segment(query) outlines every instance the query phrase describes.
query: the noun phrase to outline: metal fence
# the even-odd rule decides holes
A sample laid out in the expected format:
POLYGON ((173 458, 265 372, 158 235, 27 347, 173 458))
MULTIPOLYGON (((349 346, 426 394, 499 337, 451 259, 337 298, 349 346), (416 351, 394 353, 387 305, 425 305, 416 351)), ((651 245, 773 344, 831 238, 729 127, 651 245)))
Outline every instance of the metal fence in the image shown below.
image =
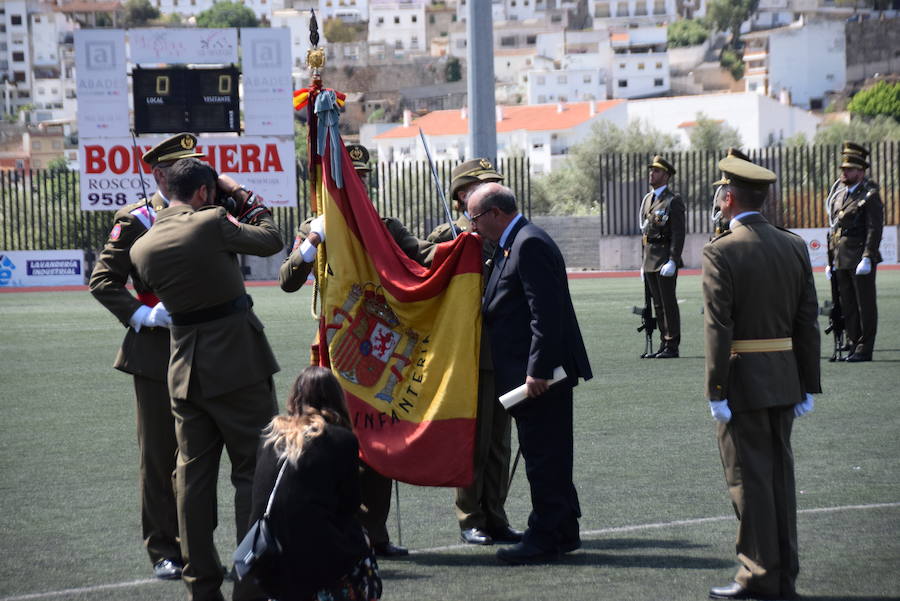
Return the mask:
MULTIPOLYGON (((78 176, 77 172, 29 171, 0 171, 0 250, 82 249, 95 251, 103 247, 112 223, 109 211, 84 211, 80 209, 78 176)), ((763 211, 771 221, 784 227, 827 227, 824 203, 828 190, 839 174, 840 148, 836 146, 808 146, 804 147, 775 147, 749 152, 752 160, 774 171, 778 177, 763 211)), ((380 215, 396 217, 421 238, 446 219, 427 162, 379 164, 368 178, 368 192, 380 215)), ((638 233, 638 209, 647 188, 647 166, 652 156, 642 153, 605 154, 598 157, 598 190, 601 212, 601 235, 632 235, 638 233)), ((691 151, 666 154, 678 172, 671 183, 683 196, 687 210, 687 227, 689 233, 710 233, 712 225, 709 218, 713 182, 720 176, 717 166, 721 153, 691 151)), ((885 208, 885 224, 900 224, 900 141, 871 144, 869 176, 880 184, 885 208)), ((274 208, 273 213, 287 245, 292 241, 296 226, 311 214, 305 169, 298 168, 296 206, 274 208)), ((532 185, 529 162, 524 156, 499 160, 497 167, 517 196, 523 213, 530 217, 532 185)), ((458 162, 444 161, 435 165, 443 191, 449 189, 450 173, 458 162)))
MULTIPOLYGON (((108 211, 84 211, 80 207, 79 173, 68 171, 27 170, 23 171, 0 171, 0 250, 19 250, 82 249, 95 252, 105 245, 112 222, 112 213, 108 211)), ((423 239, 437 225, 446 219, 428 162, 397 164, 379 164, 368 177, 368 192, 380 215, 395 217, 405 224, 412 233, 423 239)), ((292 242, 297 225, 311 215, 308 181, 304 176, 306 171, 298 166, 296 206, 273 208, 273 214, 287 244, 292 242)), ((520 201, 523 212, 530 216, 531 193, 528 161, 524 156, 500 160, 497 166, 520 201)), ((436 168, 443 190, 449 190, 450 172, 459 162, 437 162, 436 168)), ((448 200, 455 220, 452 202, 448 200)))
MULTIPOLYGON (((769 220, 779 226, 790 228, 827 227, 828 223, 824 202, 834 181, 840 177, 840 146, 818 145, 799 147, 772 147, 748 152, 751 160, 775 172, 778 180, 772 188, 763 210, 769 220)), ((644 153, 606 154, 598 156, 598 190, 601 212, 601 235, 631 235, 639 233, 638 216, 641 201, 647 190, 647 168, 652 156, 644 153)), ((696 151, 665 154, 677 171, 670 183, 685 200, 688 233, 711 233, 710 213, 713 190, 712 183, 721 177, 717 165, 722 153, 696 151)), ((900 224, 900 141, 889 141, 870 145, 869 177, 879 183, 885 208, 885 223, 891 225, 900 224)))

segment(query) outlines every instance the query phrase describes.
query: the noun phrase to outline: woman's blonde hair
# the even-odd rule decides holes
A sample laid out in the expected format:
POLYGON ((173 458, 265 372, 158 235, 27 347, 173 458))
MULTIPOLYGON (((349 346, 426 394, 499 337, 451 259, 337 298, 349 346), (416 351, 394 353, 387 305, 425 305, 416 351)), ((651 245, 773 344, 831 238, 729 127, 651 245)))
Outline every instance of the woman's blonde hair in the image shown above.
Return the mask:
POLYGON ((307 442, 321 435, 327 423, 350 428, 350 420, 342 390, 337 380, 330 370, 317 366, 309 366, 299 374, 292 387, 287 402, 288 415, 275 417, 263 431, 264 446, 272 445, 277 455, 285 458, 295 466, 307 442))

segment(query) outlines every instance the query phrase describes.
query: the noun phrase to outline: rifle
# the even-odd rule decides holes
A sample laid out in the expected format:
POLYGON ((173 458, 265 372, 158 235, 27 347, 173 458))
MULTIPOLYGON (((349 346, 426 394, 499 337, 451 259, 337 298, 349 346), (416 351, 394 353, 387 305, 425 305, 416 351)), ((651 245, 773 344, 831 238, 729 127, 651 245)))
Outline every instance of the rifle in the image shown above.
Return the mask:
POLYGON ((834 340, 834 348, 832 356, 829 358, 829 362, 843 361, 843 356, 845 341, 845 328, 844 317, 842 311, 837 283, 835 275, 832 273, 831 283, 832 301, 826 301, 820 309, 819 314, 828 316, 829 324, 825 330, 825 334, 833 334, 834 340))
POLYGON ((642 358, 650 358, 653 354, 653 345, 652 336, 657 324, 657 320, 653 317, 652 306, 652 301, 649 286, 645 276, 644 281, 645 303, 643 308, 637 307, 633 307, 632 312, 637 315, 641 315, 641 325, 637 329, 638 332, 644 331, 645 335, 645 352, 639 356, 642 358))

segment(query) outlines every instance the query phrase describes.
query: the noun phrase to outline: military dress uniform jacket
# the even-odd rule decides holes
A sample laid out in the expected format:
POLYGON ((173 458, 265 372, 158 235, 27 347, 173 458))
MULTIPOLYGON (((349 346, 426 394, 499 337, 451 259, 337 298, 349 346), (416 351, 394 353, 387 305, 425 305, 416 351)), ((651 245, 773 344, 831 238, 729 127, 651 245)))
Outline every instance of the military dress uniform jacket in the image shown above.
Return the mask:
POLYGON ((270 214, 261 218, 254 224, 240 224, 221 207, 208 206, 195 211, 188 205, 175 205, 160 211, 154 227, 133 245, 131 256, 140 277, 153 288, 174 318, 171 329, 172 351, 168 376, 170 392, 173 398, 186 399, 189 393, 208 399, 268 379, 279 368, 263 332, 263 325, 248 305, 221 318, 203 319, 189 325, 177 325, 179 314, 202 315, 206 311, 247 297, 237 253, 269 256, 280 251, 283 245, 279 231, 270 214))
POLYGON ((109 237, 95 264, 89 283, 89 288, 93 296, 128 328, 124 339, 115 359, 114 367, 124 372, 164 383, 169 360, 169 331, 165 328, 154 328, 142 327, 137 333, 130 325, 129 319, 143 303, 126 289, 126 284, 130 275, 136 292, 152 306, 155 298, 148 287, 135 272, 129 252, 134 242, 147 231, 152 224, 155 213, 166 206, 164 198, 157 191, 149 200, 150 209, 144 200, 121 208, 115 214, 113 227, 109 237))
POLYGON ((874 265, 882 261, 879 249, 882 237, 884 218, 884 210, 877 183, 865 177, 851 194, 842 182, 831 195, 831 208, 830 221, 832 226, 828 247, 830 261, 833 269, 855 269, 862 258, 867 256, 874 265))
MULTIPOLYGON (((306 281, 315 264, 314 262, 305 262, 299 250, 301 244, 310 233, 310 225, 312 217, 298 227, 294 243, 291 251, 280 267, 279 280, 281 288, 287 292, 293 292, 299 290, 306 281)), ((405 254, 418 263, 427 267, 432 263, 435 248, 435 244, 418 239, 412 235, 402 223, 395 218, 385 217, 381 219, 391 236, 405 254)))
POLYGON ((658 272, 667 261, 674 260, 678 268, 683 267, 682 253, 685 240, 685 205, 680 195, 667 186, 657 199, 652 191, 643 198, 641 208, 641 220, 647 223, 643 229, 643 269, 645 273, 658 272))
POLYGON ((802 239, 791 232, 774 227, 758 213, 745 216, 739 225, 709 242, 703 249, 703 287, 706 340, 706 386, 708 399, 716 401, 727 399, 733 412, 758 410, 770 407, 795 404, 803 400, 805 393, 820 393, 820 337, 817 320, 818 304, 809 257, 802 239), (732 353, 732 343, 737 340, 755 340, 791 338, 793 351, 732 353))

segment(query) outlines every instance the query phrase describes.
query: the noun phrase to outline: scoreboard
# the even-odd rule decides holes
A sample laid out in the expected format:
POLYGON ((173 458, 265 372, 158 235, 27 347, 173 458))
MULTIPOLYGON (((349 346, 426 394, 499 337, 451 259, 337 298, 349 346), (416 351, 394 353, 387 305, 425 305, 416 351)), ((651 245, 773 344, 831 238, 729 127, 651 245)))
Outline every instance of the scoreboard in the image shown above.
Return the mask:
POLYGON ((236 66, 209 68, 177 67, 159 68, 143 68, 135 66, 132 73, 135 129, 137 134, 154 133, 174 133, 182 131, 201 132, 240 132, 239 71, 236 66))

